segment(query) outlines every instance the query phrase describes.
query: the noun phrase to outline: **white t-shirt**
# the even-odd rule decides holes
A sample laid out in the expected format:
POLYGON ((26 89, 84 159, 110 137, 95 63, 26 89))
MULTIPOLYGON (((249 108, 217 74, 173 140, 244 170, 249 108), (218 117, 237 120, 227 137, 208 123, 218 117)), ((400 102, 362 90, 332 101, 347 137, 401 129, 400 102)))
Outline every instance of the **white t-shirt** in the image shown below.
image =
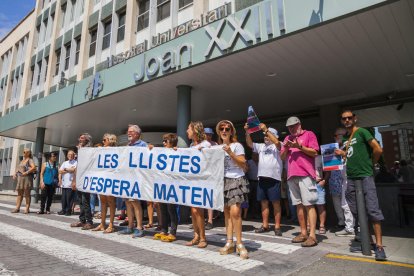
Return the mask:
MULTIPOLYGON (((245 174, 243 170, 239 167, 229 155, 225 152, 224 169, 224 176, 228 178, 236 178, 243 177, 245 174)), ((243 155, 245 154, 244 147, 239 143, 237 142, 229 144, 232 151, 236 156, 243 155)), ((224 145, 219 145, 222 146, 224 145)))
POLYGON ((283 164, 280 156, 280 152, 277 148, 275 144, 271 143, 272 144, 267 145, 263 143, 253 143, 253 152, 254 152, 259 154, 258 171, 258 177, 267 177, 275 179, 281 181, 282 168, 283 164))
POLYGON ((203 140, 203 141, 196 145, 191 144, 190 147, 191 148, 195 149, 206 148, 210 148, 211 146, 210 142, 206 141, 208 140, 203 140))
MULTIPOLYGON (((71 188, 74 173, 65 173, 61 175, 62 181, 62 188, 71 188)), ((69 168, 76 168, 77 164, 77 162, 76 160, 72 160, 70 161, 68 160, 64 162, 63 163, 60 168, 60 170, 68 169, 69 168)))

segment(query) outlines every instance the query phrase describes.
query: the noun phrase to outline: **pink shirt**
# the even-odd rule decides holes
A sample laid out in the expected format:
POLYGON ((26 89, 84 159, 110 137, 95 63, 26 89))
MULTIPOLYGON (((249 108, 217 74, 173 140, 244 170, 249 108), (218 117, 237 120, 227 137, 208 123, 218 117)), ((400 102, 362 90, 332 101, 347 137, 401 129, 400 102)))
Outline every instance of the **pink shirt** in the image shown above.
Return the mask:
MULTIPOLYGON (((310 176, 315 179, 316 177, 315 162, 315 158, 307 155, 297 148, 289 148, 283 147, 282 152, 288 150, 287 156, 288 168, 288 179, 294 176, 310 176)), ((319 147, 318 142, 316 136, 312 131, 307 131, 305 130, 297 137, 298 143, 306 147, 314 149, 319 152, 319 147)), ((285 138, 284 143, 288 140, 294 141, 295 137, 290 135, 285 138)))

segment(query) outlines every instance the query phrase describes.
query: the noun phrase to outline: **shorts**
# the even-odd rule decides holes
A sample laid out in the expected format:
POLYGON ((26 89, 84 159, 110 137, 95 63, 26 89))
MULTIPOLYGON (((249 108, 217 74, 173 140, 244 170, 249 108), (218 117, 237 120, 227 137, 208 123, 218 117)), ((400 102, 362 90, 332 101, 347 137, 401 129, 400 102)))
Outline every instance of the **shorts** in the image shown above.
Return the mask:
POLYGON ((264 177, 259 177, 259 182, 257 188, 257 200, 259 201, 266 200, 274 202, 272 201, 279 201, 281 197, 281 185, 280 181, 277 180, 272 178, 264 177))
POLYGON ((318 197, 317 189, 316 184, 313 178, 309 176, 294 176, 288 179, 288 183, 292 204, 293 205, 297 205, 302 204, 305 206, 310 206, 316 204, 318 197))
POLYGON ((325 198, 325 187, 323 186, 321 186, 318 184, 316 185, 317 189, 318 198, 316 204, 319 205, 324 205, 326 203, 325 198))
MULTIPOLYGON (((367 215, 370 220, 375 222, 384 220, 384 217, 380 208, 379 207, 378 199, 377 195, 376 188, 373 175, 368 177, 361 178, 363 191, 365 200, 365 204, 367 215)), ((358 220, 357 204, 356 199, 356 189, 355 185, 356 179, 349 179, 348 177, 347 184, 346 197, 346 201, 356 221, 358 220)))

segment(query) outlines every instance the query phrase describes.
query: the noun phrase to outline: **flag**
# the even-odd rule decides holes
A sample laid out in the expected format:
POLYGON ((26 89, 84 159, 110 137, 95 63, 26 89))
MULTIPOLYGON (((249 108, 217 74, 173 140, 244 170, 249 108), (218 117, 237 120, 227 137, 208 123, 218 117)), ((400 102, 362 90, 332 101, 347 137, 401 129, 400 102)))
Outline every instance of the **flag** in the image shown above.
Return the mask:
POLYGON ((255 132, 260 131, 260 126, 259 128, 260 122, 252 106, 249 106, 248 109, 248 116, 247 120, 248 128, 248 133, 250 134, 255 132))

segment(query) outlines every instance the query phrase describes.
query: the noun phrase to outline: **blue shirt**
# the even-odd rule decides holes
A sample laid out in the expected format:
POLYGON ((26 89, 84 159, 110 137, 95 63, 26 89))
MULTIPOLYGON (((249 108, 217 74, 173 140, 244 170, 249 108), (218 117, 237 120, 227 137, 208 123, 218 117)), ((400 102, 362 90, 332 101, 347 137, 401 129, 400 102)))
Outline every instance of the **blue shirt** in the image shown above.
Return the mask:
POLYGON ((128 144, 128 146, 144 147, 147 147, 148 146, 146 142, 142 140, 139 140, 137 141, 132 144, 128 144))

